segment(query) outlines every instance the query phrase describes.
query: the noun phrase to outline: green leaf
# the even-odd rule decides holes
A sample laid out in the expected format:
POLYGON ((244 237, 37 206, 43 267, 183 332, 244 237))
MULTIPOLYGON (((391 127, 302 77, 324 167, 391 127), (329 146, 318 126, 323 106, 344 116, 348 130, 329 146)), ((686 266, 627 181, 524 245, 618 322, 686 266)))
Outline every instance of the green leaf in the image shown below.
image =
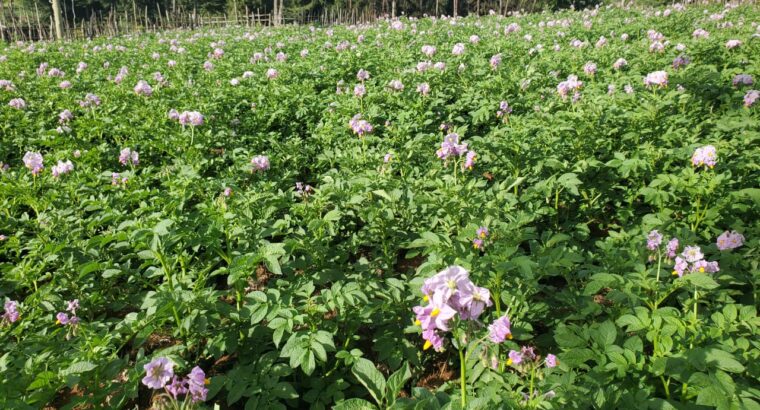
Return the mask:
POLYGON ((701 405, 714 406, 718 406, 722 402, 726 400, 725 393, 718 387, 714 385, 709 385, 704 388, 700 389, 697 397, 696 404, 701 405))
POLYGON ((557 344, 564 348, 570 348, 577 347, 586 346, 587 344, 586 340, 580 337, 573 332, 571 328, 566 326, 563 326, 556 329, 554 337, 557 344))
POLYGON ((561 176, 557 179, 557 183, 564 188, 568 190, 571 194, 576 196, 579 195, 578 187, 583 183, 576 177, 578 176, 574 173, 566 173, 561 176))
POLYGON ((341 219, 341 212, 337 209, 333 209, 324 215, 323 220, 327 222, 335 222, 341 219))
POLYGON ((274 396, 283 399, 294 399, 299 397, 299 396, 294 387, 290 383, 286 382, 278 382, 270 391, 274 396))
POLYGON ((33 382, 27 387, 27 391, 35 390, 41 388, 48 386, 56 379, 56 373, 49 371, 43 371, 38 374, 33 382))
POLYGON ((300 364, 302 369, 306 375, 311 375, 315 369, 316 365, 315 355, 313 351, 306 349, 301 356, 301 360, 300 364))
POLYGON ((692 274, 684 275, 683 280, 699 288, 706 289, 714 289, 719 287, 719 284, 706 274, 700 273, 696 273, 692 274))
POLYGON ((731 353, 715 348, 703 349, 704 353, 704 360, 707 364, 729 372, 740 373, 744 371, 744 366, 738 361, 734 357, 731 353))
POLYGON ((608 320, 599 325, 598 330, 597 328, 598 334, 597 341, 600 345, 605 346, 611 345, 615 342, 617 334, 617 328, 612 322, 608 320))
POLYGON ((94 369, 98 366, 92 362, 86 361, 79 361, 81 362, 76 362, 72 364, 66 369, 60 371, 60 375, 61 377, 73 374, 79 374, 87 372, 94 369))
POLYGON ((367 389, 375 400, 378 405, 382 405, 386 389, 386 383, 384 377, 376 368, 370 360, 363 358, 358 358, 352 369, 353 374, 367 389))
POLYGON ((333 407, 334 410, 374 410, 378 408, 368 401, 361 399, 355 398, 340 402, 333 407))
POLYGON ((633 315, 627 314, 620 317, 616 322, 617 325, 621 327, 628 326, 625 332, 634 332, 645 329, 649 325, 641 320, 641 319, 633 315))
POLYGON ((268 311, 268 306, 265 304, 257 304, 252 310, 250 319, 252 325, 258 323, 262 321, 266 315, 268 311))
POLYGON ((164 219, 157 224, 156 225, 153 229, 154 233, 160 236, 165 235, 169 233, 168 228, 174 223, 173 221, 168 219, 164 219))
POLYGON ((411 379, 411 373, 409 368, 408 363, 405 362, 400 369, 399 369, 390 376, 387 381, 387 390, 386 397, 389 405, 392 405, 395 401, 407 380, 411 379))
POLYGON ((578 367, 582 365, 586 362, 597 357, 597 356, 592 350, 588 349, 575 349, 559 354, 560 362, 565 364, 571 367, 578 367))

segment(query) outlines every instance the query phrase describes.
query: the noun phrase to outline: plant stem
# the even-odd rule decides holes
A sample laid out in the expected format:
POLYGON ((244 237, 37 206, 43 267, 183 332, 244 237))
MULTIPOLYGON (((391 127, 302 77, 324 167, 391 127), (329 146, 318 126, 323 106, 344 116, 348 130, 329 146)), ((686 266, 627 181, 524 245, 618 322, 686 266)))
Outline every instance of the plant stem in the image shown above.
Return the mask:
POLYGON ((658 262, 656 276, 656 280, 658 283, 659 286, 660 270, 661 270, 662 254, 659 248, 658 249, 658 262))
POLYGON ((466 388, 465 383, 466 383, 465 379, 466 375, 466 365, 465 361, 464 352, 460 346, 459 350, 460 368, 460 378, 461 400, 461 405, 463 409, 466 407, 466 388))
POLYGON ((669 401, 670 397, 669 384, 669 380, 666 381, 663 375, 660 375, 660 378, 662 382, 664 389, 665 389, 666 397, 669 401))
POLYGON ((662 253, 660 249, 658 247, 658 260, 656 276, 655 293, 655 302, 652 310, 653 312, 657 310, 659 303, 659 283, 661 267, 662 257, 662 253))
POLYGON ((532 366, 531 371, 531 376, 529 388, 529 397, 528 401, 532 403, 533 397, 534 387, 535 373, 536 369, 535 366, 532 366))
POLYGON ((695 327, 698 322, 698 318, 697 314, 698 310, 698 292, 696 287, 695 285, 694 294, 694 321, 695 327))

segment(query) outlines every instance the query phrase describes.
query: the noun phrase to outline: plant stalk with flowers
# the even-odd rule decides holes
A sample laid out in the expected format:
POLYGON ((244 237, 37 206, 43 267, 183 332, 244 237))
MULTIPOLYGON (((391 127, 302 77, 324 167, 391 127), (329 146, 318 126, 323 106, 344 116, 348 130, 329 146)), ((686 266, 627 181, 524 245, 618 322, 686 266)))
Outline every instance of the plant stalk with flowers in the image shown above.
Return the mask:
MULTIPOLYGON (((511 323, 509 317, 509 309, 487 328, 488 332, 478 339, 473 338, 485 326, 478 320, 487 307, 492 306, 491 295, 488 289, 476 286, 470 279, 468 271, 460 266, 451 266, 425 280, 421 289, 423 300, 428 304, 414 307, 415 324, 420 327, 424 341, 423 350, 433 349, 438 352, 445 350, 446 340, 445 333, 451 333, 451 344, 457 349, 459 362, 459 399, 462 409, 467 407, 467 365, 469 357, 473 352, 482 351, 482 344, 487 340, 491 341, 492 349, 498 351, 499 344, 512 339, 511 323)), ((523 346, 520 352, 510 351, 506 362, 500 361, 498 352, 494 357, 496 362, 491 366, 501 372, 509 365, 520 373, 531 375, 526 400, 528 408, 537 407, 535 384, 536 372, 542 363, 531 347, 523 346)), ((556 367, 557 357, 548 354, 545 363, 548 368, 556 367)))
POLYGON ((145 375, 141 380, 142 384, 155 391, 164 391, 158 394, 158 404, 159 408, 178 410, 188 410, 195 409, 207 399, 209 381, 206 377, 205 373, 199 366, 195 366, 184 378, 179 378, 174 372, 174 363, 166 357, 157 357, 144 365, 145 375))

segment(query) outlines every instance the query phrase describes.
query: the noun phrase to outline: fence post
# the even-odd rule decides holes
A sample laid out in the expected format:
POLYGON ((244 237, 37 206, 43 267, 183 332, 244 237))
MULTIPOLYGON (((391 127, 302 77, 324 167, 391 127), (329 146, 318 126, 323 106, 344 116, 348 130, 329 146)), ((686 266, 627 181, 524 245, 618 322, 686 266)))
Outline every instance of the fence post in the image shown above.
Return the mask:
POLYGON ((56 39, 60 41, 62 38, 61 12, 60 4, 60 0, 52 0, 53 15, 55 26, 56 39))

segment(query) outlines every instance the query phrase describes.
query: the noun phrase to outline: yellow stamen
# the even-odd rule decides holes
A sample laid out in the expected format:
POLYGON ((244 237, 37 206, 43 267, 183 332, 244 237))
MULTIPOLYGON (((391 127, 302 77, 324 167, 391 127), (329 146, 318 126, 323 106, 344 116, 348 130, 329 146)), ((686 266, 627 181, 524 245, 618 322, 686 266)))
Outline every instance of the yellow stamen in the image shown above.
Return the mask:
POLYGON ((56 322, 56 326, 57 325, 61 324, 60 320, 56 320, 55 324, 56 322))
POLYGON ((209 378, 205 378, 204 380, 204 384, 207 385, 211 384, 210 383, 210 379, 209 378))
POLYGON ((678 272, 676 271, 674 271, 673 270, 672 275, 677 276, 678 274, 678 272))
POLYGON ((424 346, 423 345, 423 350, 425 350, 429 349, 432 345, 432 343, 431 342, 426 340, 424 346))
POLYGON ((438 308, 434 308, 431 312, 430 316, 433 317, 437 316, 440 313, 440 309, 438 308))
POLYGON ((512 340, 513 338, 512 334, 510 333, 506 335, 507 339, 512 340))
POLYGON ((513 362, 512 359, 508 359, 506 363, 508 365, 512 365, 513 362))
POLYGON ((428 302, 429 300, 429 299, 428 295, 424 295, 423 297, 423 301, 428 302))
POLYGON ((700 267, 699 270, 701 273, 704 273, 705 271, 704 267, 700 267))
POLYGON ((415 325, 419 326, 421 325, 421 321, 419 320, 415 320, 415 325))

